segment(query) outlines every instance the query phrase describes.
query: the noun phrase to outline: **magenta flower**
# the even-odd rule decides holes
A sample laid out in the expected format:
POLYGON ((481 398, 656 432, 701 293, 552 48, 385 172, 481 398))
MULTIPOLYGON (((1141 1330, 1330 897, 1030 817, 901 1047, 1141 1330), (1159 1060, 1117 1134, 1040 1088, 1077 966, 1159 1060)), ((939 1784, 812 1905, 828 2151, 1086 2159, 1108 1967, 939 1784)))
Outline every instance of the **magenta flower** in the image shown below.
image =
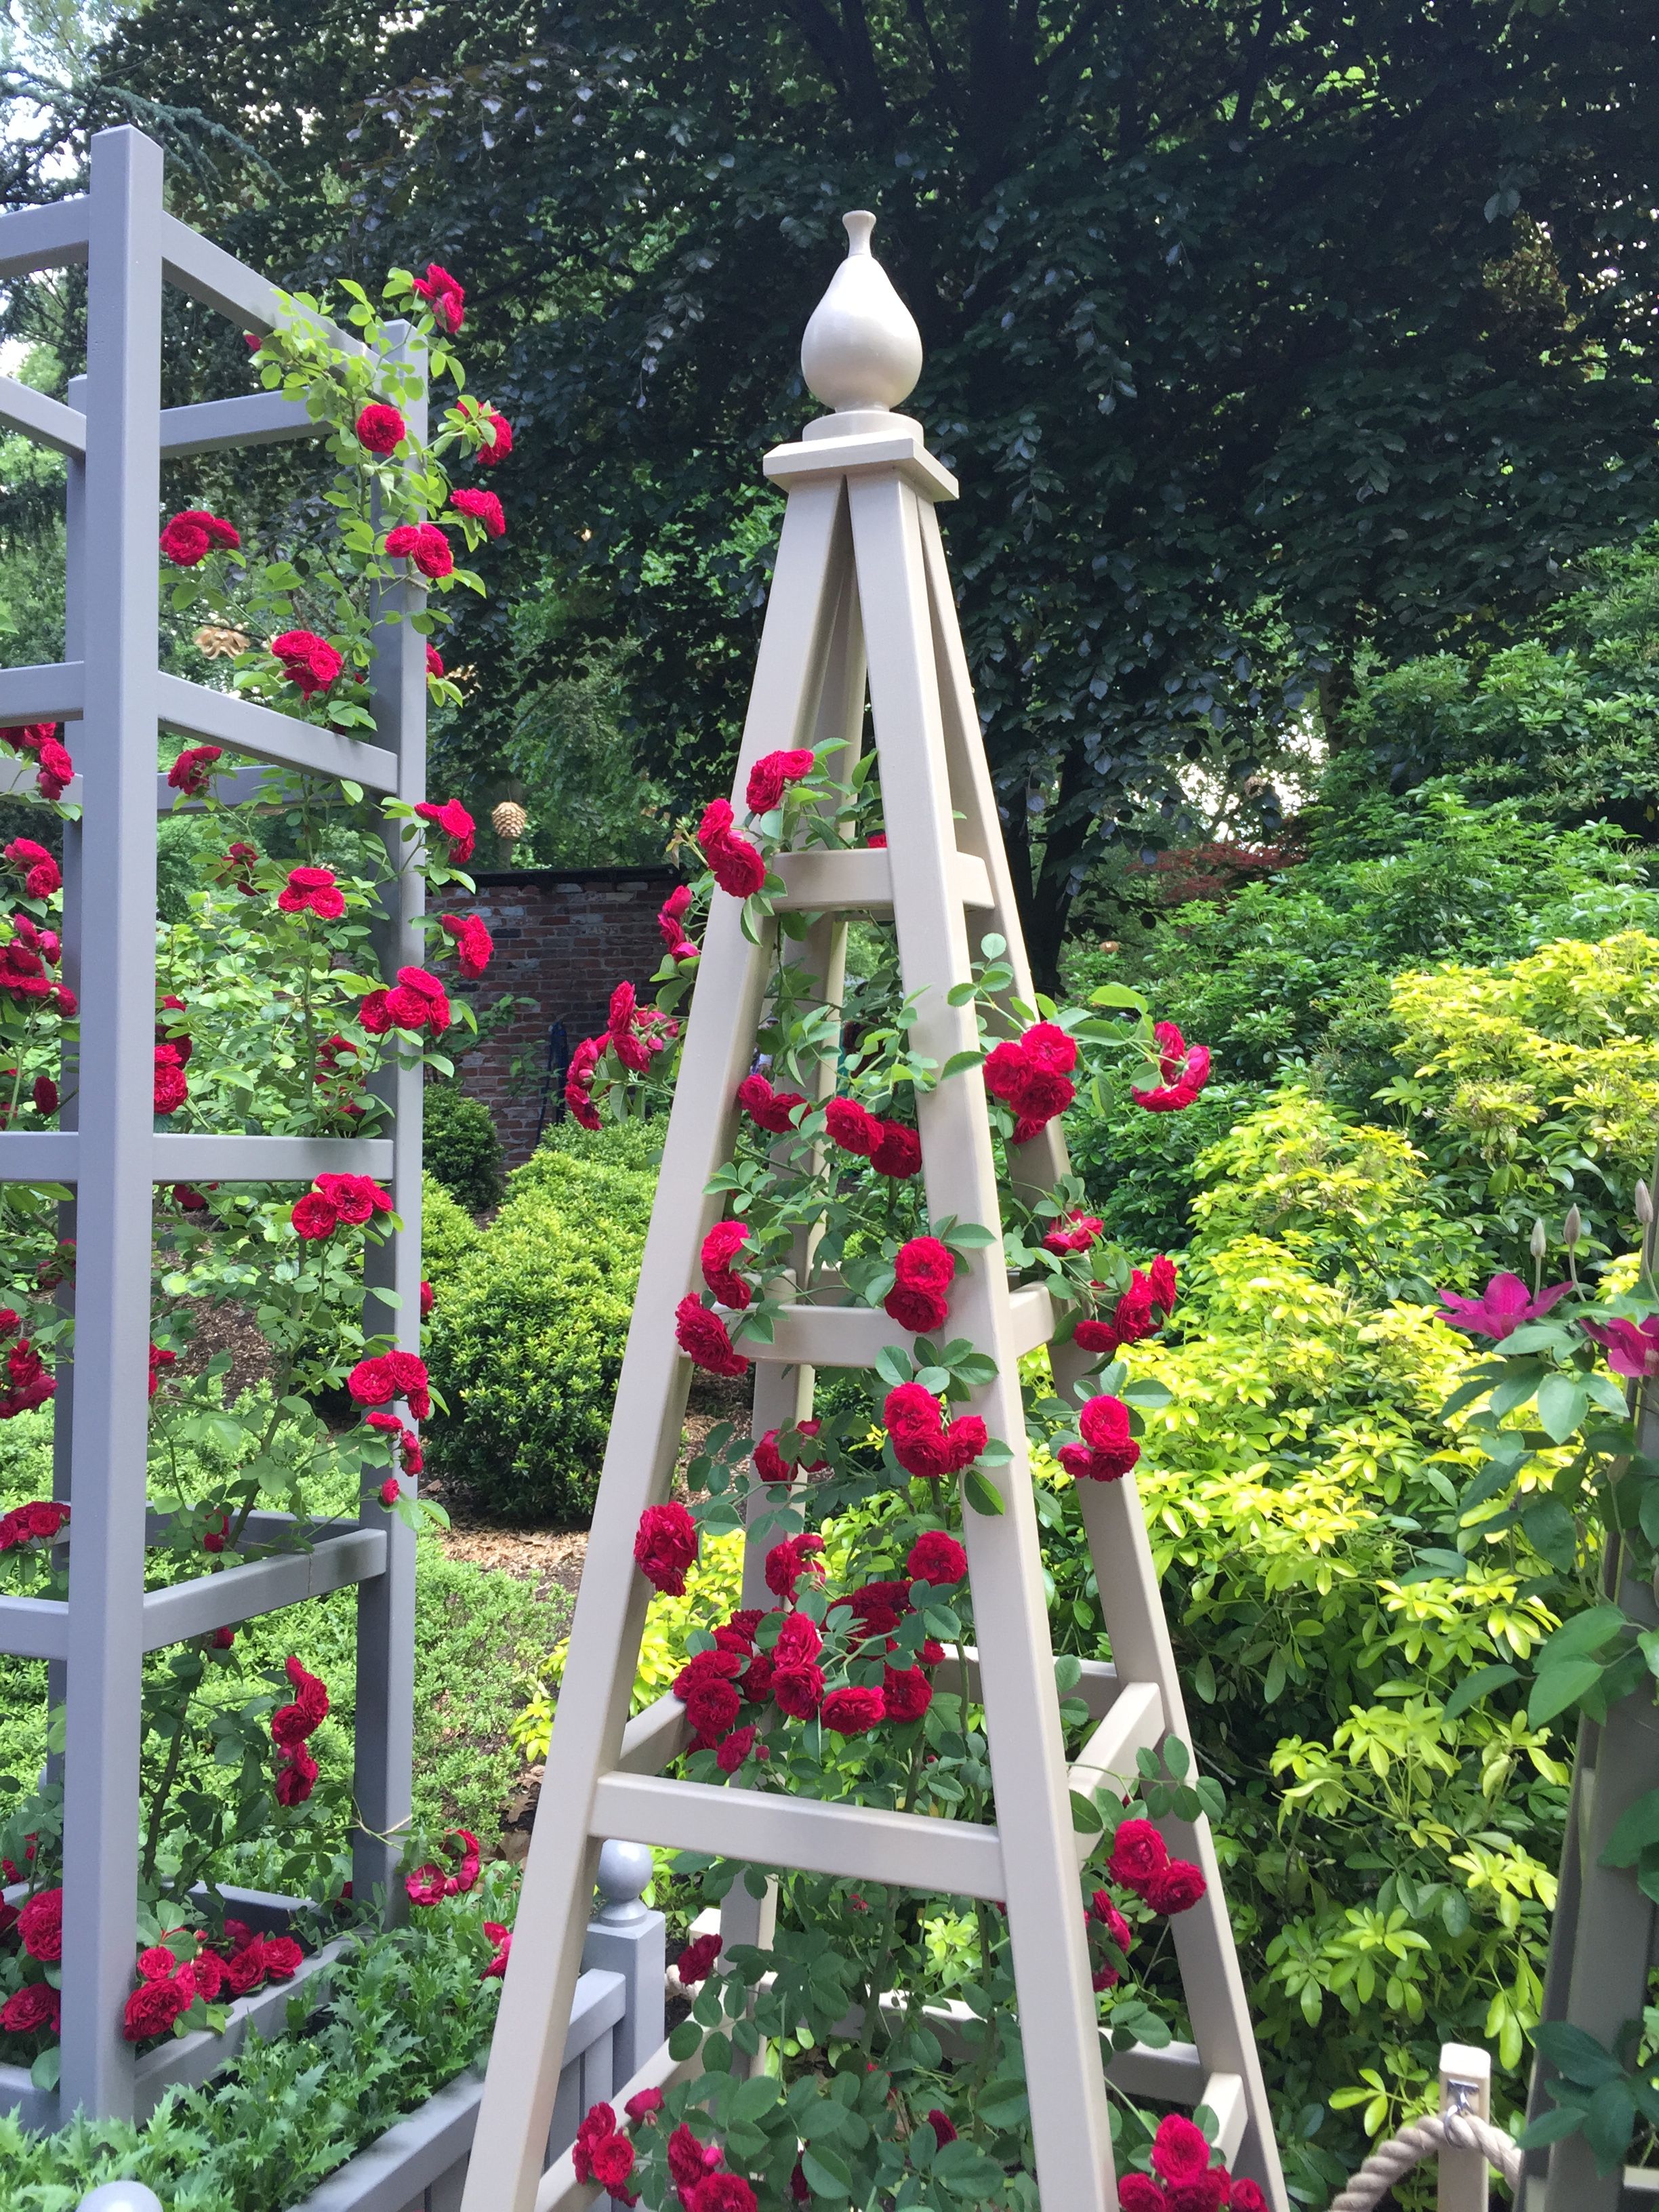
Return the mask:
POLYGON ((1636 1323, 1626 1319, 1613 1319, 1601 1324, 1585 1320, 1583 1324, 1588 1334, 1607 1352, 1608 1366, 1614 1373, 1638 1378, 1659 1374, 1659 1313, 1636 1323))
POLYGON ((1561 1283, 1543 1291, 1535 1299, 1530 1297, 1522 1279, 1507 1271, 1492 1277, 1479 1301, 1442 1291, 1441 1301, 1448 1310, 1443 1317, 1452 1326, 1471 1334, 1503 1340, 1523 1323, 1540 1317, 1571 1289, 1571 1283, 1561 1283))

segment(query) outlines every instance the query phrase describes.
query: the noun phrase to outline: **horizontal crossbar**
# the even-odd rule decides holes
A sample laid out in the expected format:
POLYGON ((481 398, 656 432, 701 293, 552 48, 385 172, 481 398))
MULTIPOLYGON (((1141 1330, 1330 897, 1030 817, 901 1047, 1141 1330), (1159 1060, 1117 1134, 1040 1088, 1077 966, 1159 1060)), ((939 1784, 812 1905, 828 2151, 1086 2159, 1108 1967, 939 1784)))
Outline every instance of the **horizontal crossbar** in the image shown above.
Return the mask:
POLYGON ((1114 2084, 1131 2096, 1195 2106, 1201 2101, 1207 2076, 1198 2046, 1189 2043, 1174 2042, 1160 2049, 1137 2044, 1125 2051, 1109 2057, 1105 2069, 1114 2084))
POLYGON ((331 424, 312 417, 303 402, 286 400, 277 392, 261 392, 166 410, 161 415, 161 450, 163 459, 177 459, 208 453, 328 435, 331 424))
MULTIPOLYGON (((143 1595, 143 1647, 147 1652, 274 1612, 311 1597, 371 1579, 385 1572, 386 1535, 382 1529, 353 1528, 339 1535, 325 1539, 311 1550, 260 1559, 143 1595)), ((69 1607, 65 1601, 0 1596, 0 1650, 15 1656, 62 1661, 69 1659, 69 1607)))
MULTIPOLYGON (((161 218, 162 275, 165 281, 246 329, 264 333, 275 327, 283 312, 276 287, 173 216, 163 214, 161 218)), ((361 342, 319 316, 317 320, 333 344, 347 353, 362 354, 366 349, 361 342)))
POLYGON ((591 1832, 604 1838, 720 1854, 763 1866, 779 1866, 896 1885, 929 1893, 1001 1899, 1006 1890, 1000 1840, 995 1827, 735 1788, 722 1788, 613 1771, 597 1784, 591 1832))
MULTIPOLYGON (((892 915, 890 855, 885 849, 813 848, 774 856, 772 865, 787 887, 775 902, 778 910, 866 913, 879 917, 892 915)), ((990 908, 994 903, 986 865, 977 856, 958 852, 955 857, 955 891, 965 908, 990 908)))
POLYGON ((164 728, 230 747, 259 759, 331 777, 349 779, 379 793, 396 790, 398 778, 398 757, 390 750, 289 716, 234 694, 211 690, 164 672, 156 678, 158 720, 164 728))
MULTIPOLYGON (((82 718, 84 699, 84 664, 77 662, 19 666, 0 670, 0 728, 30 723, 65 721, 82 718)), ((18 763, 31 781, 36 772, 31 762, 18 763)))
MULTIPOLYGON (((308 1182, 325 1172, 354 1173, 385 1177, 392 1173, 393 1150, 391 1139, 199 1133, 164 1132, 152 1136, 152 1181, 168 1183, 182 1181, 308 1182)), ((80 1137, 73 1131, 0 1132, 0 1182, 76 1184, 78 1181, 80 1137)))
POLYGON ((959 495, 958 481, 926 448, 919 423, 908 428, 884 428, 870 432, 806 438, 771 449, 763 459, 763 472, 769 479, 789 487, 817 477, 858 476, 894 471, 925 499, 933 502, 955 500, 959 495))
POLYGON ((6 280, 40 270, 82 263, 87 259, 90 209, 88 196, 81 194, 36 207, 16 210, 0 216, 0 280, 6 280))
POLYGON ((86 422, 82 413, 9 377, 0 377, 0 422, 29 437, 35 442, 70 456, 85 453, 86 422))
MULTIPOLYGON (((744 1355, 761 1364, 809 1364, 827 1368, 865 1368, 872 1366, 879 1352, 889 1346, 911 1352, 915 1337, 880 1309, 860 1306, 817 1306, 793 1304, 783 1305, 775 1314, 774 1339, 769 1344, 746 1337, 738 1340, 744 1355)), ((1012 1350, 1020 1357, 1048 1342, 1054 1327, 1052 1303, 1046 1286, 1033 1284, 1015 1291, 1011 1297, 1012 1350)))

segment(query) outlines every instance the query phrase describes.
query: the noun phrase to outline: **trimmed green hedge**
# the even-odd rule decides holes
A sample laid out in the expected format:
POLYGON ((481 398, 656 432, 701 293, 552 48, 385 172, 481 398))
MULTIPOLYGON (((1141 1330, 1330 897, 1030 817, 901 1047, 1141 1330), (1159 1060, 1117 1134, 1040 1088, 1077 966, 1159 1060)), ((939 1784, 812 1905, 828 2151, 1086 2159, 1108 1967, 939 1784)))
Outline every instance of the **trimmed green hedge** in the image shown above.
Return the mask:
POLYGON ((428 1427, 445 1477, 486 1510, 507 1518, 584 1522, 592 1510, 654 1188, 654 1174, 646 1164, 659 1139, 660 1123, 567 1139, 562 1130, 508 1180, 507 1195, 494 1223, 447 1273, 430 1325, 428 1356, 434 1380, 450 1408, 428 1427))
POLYGON ((484 1212, 497 1204, 503 1192, 504 1170, 501 1142, 488 1108, 479 1100, 468 1097, 452 1083, 429 1083, 423 1094, 422 1166, 471 1213, 484 1212))

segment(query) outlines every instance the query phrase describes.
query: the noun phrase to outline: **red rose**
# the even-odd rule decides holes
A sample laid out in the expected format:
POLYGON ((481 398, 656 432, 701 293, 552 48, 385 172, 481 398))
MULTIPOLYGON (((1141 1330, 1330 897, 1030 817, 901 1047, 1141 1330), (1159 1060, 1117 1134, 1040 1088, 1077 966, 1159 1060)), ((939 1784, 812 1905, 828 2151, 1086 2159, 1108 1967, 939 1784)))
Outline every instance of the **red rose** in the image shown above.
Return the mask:
POLYGON ((413 526, 403 526, 388 534, 386 550, 394 557, 410 557, 423 575, 435 580, 449 574, 454 567, 453 551, 443 530, 429 522, 413 526))
POLYGON ((1179 1111, 1192 1104, 1207 1083, 1211 1065, 1210 1050, 1201 1044, 1188 1047, 1178 1026, 1170 1022, 1157 1024, 1154 1033, 1158 1049, 1159 1084, 1148 1090, 1132 1088, 1132 1097, 1146 1110, 1158 1112, 1179 1111))
POLYGON ((707 1978, 722 1949, 722 1938, 717 1934, 707 1934, 696 1937, 683 1950, 676 1962, 676 1971, 682 1985, 693 1986, 707 1978))
POLYGON ((440 330, 453 337, 463 327, 465 290, 458 281, 438 264, 428 264, 424 277, 413 278, 411 286, 415 293, 428 301, 433 318, 440 330))
POLYGON ((765 862, 757 848, 734 831, 732 811, 728 802, 719 799, 708 805, 696 836, 718 884, 730 895, 744 899, 763 888, 766 873, 765 862))
POLYGON ((733 1346, 725 1325, 715 1313, 702 1305, 695 1294, 688 1293, 676 1308, 676 1340, 681 1351, 703 1370, 728 1376, 739 1376, 746 1373, 749 1362, 733 1346))
POLYGON ((659 1591, 675 1596, 684 1595, 686 1571, 697 1556, 698 1539, 696 1524, 685 1506, 675 1500, 647 1508, 641 1516, 634 1546, 635 1559, 647 1580, 659 1591))
POLYGON ((128 1996, 124 2011, 123 2031, 125 2040, 137 2043, 167 2033, 179 2017, 188 2009, 194 1998, 193 1984, 187 1988, 180 1978, 145 1982, 128 1996))
POLYGON ((305 698, 328 688, 338 678, 343 665, 341 655, 326 640, 312 632, 296 629, 282 634, 271 641, 270 651, 305 698))
POLYGON ((63 1951, 63 1891, 60 1887, 36 1893, 25 1902, 19 1911, 18 1932, 24 1951, 33 1959, 47 1964, 60 1961, 63 1951))
POLYGON ((935 1586, 950 1586, 964 1580, 969 1568, 966 1552, 958 1541, 942 1531, 927 1531, 916 1539, 906 1559, 907 1571, 913 1581, 925 1581, 935 1586))
POLYGON ((738 1692, 731 1682, 706 1678, 693 1684, 684 1699, 688 1717, 699 1735, 717 1736, 731 1728, 738 1718, 742 1701, 738 1692))
POLYGON ((44 2029, 56 2032, 59 2027, 60 1996, 58 1990, 43 1982, 27 1984, 13 1993, 0 2008, 0 2028, 18 2034, 34 2033, 44 2029))
POLYGON ((184 749, 168 770, 167 783, 187 796, 200 796, 209 787, 212 765, 222 757, 222 748, 209 744, 184 749))
POLYGON ((303 1961, 304 1954, 300 1943, 286 1936, 264 1938, 263 1953, 265 1971, 272 1981, 291 1979, 303 1961))
POLYGON ((311 1796, 319 1772, 317 1763, 301 1744, 280 1753, 275 1785, 275 1796, 279 1805, 290 1808, 304 1804, 311 1796))
POLYGON ((1146 1879, 1139 1891, 1144 1901, 1158 1915, 1171 1916, 1188 1911, 1203 1898, 1207 1886, 1201 1870, 1193 1863, 1172 1859, 1146 1879))
POLYGON ((1103 1927, 1107 1936, 1126 1957, 1133 1944, 1133 1932, 1105 1889, 1099 1889, 1093 1893, 1089 1911, 1090 1918, 1103 1927))
POLYGON ((443 661, 436 648, 428 642, 425 647, 425 656, 426 668, 428 678, 441 680, 446 673, 443 661))
POLYGON ((928 1291, 911 1290, 897 1284, 883 1301, 883 1310, 902 1328, 914 1334, 929 1334, 943 1328, 948 1317, 948 1304, 943 1297, 928 1291))
POLYGON ((824 1552, 823 1540, 811 1531, 787 1539, 771 1548, 765 1558, 764 1573, 768 1588, 778 1596, 792 1600, 802 1576, 809 1571, 821 1574, 823 1571, 815 1556, 824 1552))
POLYGON ((822 1635, 815 1622, 805 1613, 795 1612, 786 1616, 773 1647, 773 1657, 779 1667, 798 1664, 815 1658, 822 1647, 822 1635))
POLYGON ((1006 1040, 994 1048, 984 1066, 983 1077, 987 1091, 1012 1107, 1019 1119, 1012 1142, 1025 1143, 1073 1100, 1076 1086, 1067 1079, 1077 1060, 1076 1042, 1054 1024, 1038 1023, 1025 1031, 1018 1040, 1006 1040))
POLYGON ((687 2212, 757 2212, 757 2197, 748 2182, 737 2175, 723 2170, 707 2174, 691 2191, 686 2201, 687 2212))
POLYGON ((495 951, 493 938, 485 925, 476 915, 461 918, 447 915, 441 918, 441 927, 454 940, 459 964, 463 975, 472 981, 483 976, 495 951))
POLYGON ((915 1175, 921 1164, 921 1150, 917 1133, 902 1124, 885 1118, 879 1122, 880 1140, 870 1156, 872 1167, 878 1172, 899 1181, 915 1175))
POLYGON ((1190 2180, 1205 2172, 1211 2165, 1211 2146, 1202 2132, 1192 2121, 1178 2114, 1170 2114, 1159 2123, 1151 2153, 1152 2167, 1164 2182, 1190 2180))
POLYGON ((194 567, 215 548, 234 549, 240 545, 240 534, 231 524, 203 510, 185 510, 171 519, 160 536, 160 548, 163 556, 174 566, 194 567))
POLYGON ((920 1720, 927 1711, 933 1698, 933 1688, 925 1674, 917 1667, 896 1669, 889 1665, 884 1670, 881 1693, 887 1717, 901 1724, 920 1720))
POLYGON ((498 538, 504 535, 506 526, 500 498, 491 491, 460 488, 451 492, 451 505, 458 512, 477 521, 489 538, 498 538))
POLYGON ((265 1974, 264 1946, 260 1939, 252 1938, 240 1948, 224 1966, 223 1984, 234 1998, 249 1994, 264 1982, 265 1974))
POLYGON ((195 1992, 209 2003, 216 2002, 222 1990, 226 1969, 225 1963, 211 1950, 203 1949, 191 1963, 195 1992))
POLYGON ((633 2145, 627 2137, 618 2133, 608 2136, 592 2146, 591 2154, 592 2178, 613 2195, 624 2187, 633 2170, 635 2154, 633 2145))
POLYGON ((1066 1215, 1063 1223, 1058 1224, 1046 1234, 1042 1241, 1044 1249, 1056 1254, 1079 1253, 1088 1250, 1102 1232, 1104 1224, 1101 1219, 1074 1208, 1066 1215))
POLYGON ((435 1307, 436 1300, 434 1286, 429 1280, 422 1279, 420 1285, 419 1302, 420 1318, 423 1321, 430 1317, 435 1307))
POLYGON ((1078 1480, 1117 1480, 1132 1469, 1140 1456, 1140 1445, 1129 1436, 1129 1408, 1121 1400, 1103 1394, 1089 1401, 1079 1415, 1079 1426, 1084 1440, 1083 1446, 1061 1445, 1057 1455, 1062 1466, 1078 1480))
POLYGON ((754 1747, 757 1730, 750 1725, 732 1732, 719 1747, 716 1753, 717 1765, 721 1771, 730 1774, 737 1771, 748 1758, 754 1747))
POLYGON ((1117 2186, 1120 2212, 1169 2212, 1169 2200, 1161 2187, 1146 2174, 1130 2173, 1120 2177, 1117 2186))
POLYGON ((842 1097, 830 1099, 826 1109, 826 1133, 838 1147, 854 1155, 869 1158, 882 1140, 882 1124, 856 1101, 842 1097))
POLYGON ((753 1073, 738 1085, 737 1103, 757 1126, 774 1134, 790 1134, 794 1126, 791 1117, 794 1110, 806 1103, 803 1095, 787 1091, 775 1091, 766 1076, 753 1073))
POLYGON ((881 1690, 858 1686, 848 1686, 833 1691, 824 1698, 819 1716, 823 1724, 836 1733, 849 1736, 865 1734, 880 1723, 886 1716, 885 1699, 881 1690))
POLYGON ((414 809, 418 818, 434 824, 449 839, 448 864, 453 866, 461 866, 472 856, 476 842, 476 823, 469 811, 457 799, 450 799, 441 805, 424 801, 414 809))
POLYGON ((704 1279, 712 1294, 727 1308, 741 1310, 750 1305, 754 1292, 747 1281, 735 1273, 731 1264, 749 1240, 750 1231, 744 1223, 731 1220, 716 1223, 702 1242, 700 1262, 704 1279))
POLYGON ((1109 1323, 1091 1319, 1085 1319, 1078 1322, 1073 1333, 1073 1341, 1080 1350, 1094 1354, 1109 1356, 1116 1352, 1118 1342, 1115 1333, 1109 1323))
POLYGON ((815 757, 810 749, 793 749, 769 753, 757 762, 751 769, 746 791, 746 807, 751 815, 763 814, 779 806, 786 786, 804 779, 811 771, 815 757))
POLYGON ((804 1721, 817 1716, 824 1699, 824 1679, 823 1669, 812 1661, 801 1661, 787 1663, 777 1659, 772 1676, 771 1692, 778 1709, 787 1716, 804 1721))
POLYGON ((1229 2212, 1272 2212, 1267 2199, 1257 2183, 1251 2179, 1241 2177, 1233 2179, 1231 2185, 1231 2192, 1226 2201, 1229 2212))
POLYGON ((339 1224, 339 1217, 335 1208, 319 1193, 308 1193, 296 1202, 291 1210, 290 1222, 302 1241, 319 1241, 331 1235, 339 1224))
POLYGON ((188 1101, 188 1085, 179 1048, 172 1043, 155 1046, 153 1091, 153 1109, 159 1116, 174 1113, 188 1101))
POLYGON ((697 2185, 704 2176, 703 2147, 687 2124, 683 2122, 670 2135, 666 2147, 667 2160, 672 2179, 683 2192, 697 2185))
POLYGON ((986 1425, 979 1416, 961 1416, 946 1425, 938 1401, 919 1383, 902 1384, 888 1394, 884 1404, 884 1417, 899 1465, 913 1475, 933 1480, 963 1471, 978 1458, 988 1440, 986 1425))
POLYGON ((67 1504, 58 1501, 37 1500, 15 1509, 21 1515, 28 1536, 33 1539, 54 1539, 70 1517, 70 1508, 67 1504))
POLYGON ((647 2088, 629 2100, 623 2107, 626 2116, 636 2124, 653 2117, 662 2109, 665 2100, 663 2092, 656 2088, 647 2088))
POLYGON ((37 788, 45 798, 54 802, 62 797, 74 775, 73 759, 62 744, 49 737, 41 744, 37 754, 37 788))
POLYGON ((1175 1264, 1161 1253, 1152 1262, 1148 1272, 1152 1304, 1163 1310, 1166 1317, 1175 1310, 1177 1298, 1178 1277, 1175 1264))
POLYGON ((320 867, 301 866, 292 869, 283 889, 278 893, 276 903, 281 911, 295 915, 309 911, 324 920, 337 920, 346 911, 344 895, 337 889, 334 872, 320 867))
POLYGON ((480 447, 477 457, 482 465, 493 467, 510 454, 514 447, 514 434, 511 423, 498 412, 492 410, 484 413, 483 419, 494 432, 494 441, 480 447))
POLYGON ((926 2116, 927 2122, 933 2129, 937 2147, 940 2148, 957 2139, 957 2131, 947 2115, 941 2110, 935 2108, 929 2111, 926 2116))
POLYGON ((383 456, 390 456, 408 434, 404 419, 397 407, 376 402, 364 407, 356 420, 355 428, 359 441, 369 452, 383 456))
POLYGON ((1169 1864, 1168 1848, 1162 1836, 1151 1821, 1139 1817, 1124 1820, 1116 1830, 1108 1869, 1111 1879, 1138 1893, 1151 1877, 1169 1864))

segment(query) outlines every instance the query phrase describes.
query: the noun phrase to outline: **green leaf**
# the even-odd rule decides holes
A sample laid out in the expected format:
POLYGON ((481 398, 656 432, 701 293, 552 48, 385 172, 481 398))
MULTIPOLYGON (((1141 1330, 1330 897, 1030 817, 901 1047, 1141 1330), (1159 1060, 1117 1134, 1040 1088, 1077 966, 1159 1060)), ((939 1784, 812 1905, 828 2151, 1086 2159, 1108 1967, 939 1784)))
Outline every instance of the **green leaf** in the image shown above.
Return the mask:
POLYGON ((988 1479, 975 1469, 970 1468, 963 1477, 965 1497, 975 1510, 988 1516, 1000 1516, 1006 1510, 1001 1496, 988 1479))
POLYGON ((1569 2081, 1593 2089, 1622 2076, 1623 2069, 1616 2057, 1583 2029, 1565 2022, 1544 2022, 1536 2030, 1534 2039, 1537 2047, 1551 2065, 1569 2081))
POLYGON ((1581 1382, 1565 1374, 1552 1374, 1537 1388, 1537 1408, 1540 1423, 1555 1443, 1562 1443, 1581 1425, 1589 1405, 1589 1393, 1581 1382))
POLYGON ((1598 1662, 1578 1658, 1540 1672, 1528 1703, 1528 1720, 1535 1728, 1552 1719, 1585 1697, 1598 1684, 1606 1670, 1598 1662))
POLYGON ((1583 2136, 1595 2155, 1599 2173, 1608 2174, 1621 2166, 1631 2142, 1636 2119, 1636 2104, 1629 2084, 1622 2076, 1597 2088, 1583 2116, 1583 2136))
POLYGON ((805 2147, 801 2158, 802 2172, 815 2195, 834 2199, 845 2205, 852 2188, 851 2168, 833 2151, 822 2142, 805 2147))
POLYGON ((1518 1669, 1507 1664, 1486 1665, 1475 1669, 1460 1683, 1443 1705, 1443 1715, 1446 1719, 1455 1719, 1474 1707, 1492 1692, 1518 1680, 1518 1669))
POLYGON ((1617 1823, 1601 1855, 1601 1864, 1611 1868, 1624 1868, 1633 1864, 1647 1847, 1659 1842, 1659 1790, 1649 1791, 1626 1809, 1617 1823))
POLYGON ((702 2039, 702 2031, 694 2021, 686 2020, 675 2027, 667 2040, 671 2057, 678 2062, 690 2057, 697 2049, 702 2039))
POLYGON ((1091 1801, 1073 1790, 1070 1794, 1072 1821, 1074 1832, 1084 1835, 1094 1835, 1102 1832, 1104 1825, 1102 1814, 1091 1801))
POLYGON ((1143 1014, 1149 1011, 1148 1002, 1142 995, 1126 986, 1116 984, 1107 984, 1096 989, 1091 995, 1090 1003, 1093 1005, 1122 1008, 1143 1014))

